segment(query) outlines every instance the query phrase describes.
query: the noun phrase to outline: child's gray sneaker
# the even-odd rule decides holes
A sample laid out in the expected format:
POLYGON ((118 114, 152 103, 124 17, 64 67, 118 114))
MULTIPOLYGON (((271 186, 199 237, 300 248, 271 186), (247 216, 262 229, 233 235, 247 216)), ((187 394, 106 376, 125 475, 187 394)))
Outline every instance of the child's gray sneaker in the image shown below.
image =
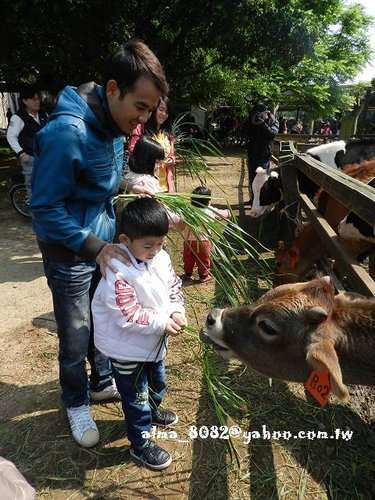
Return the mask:
POLYGON ((148 441, 142 448, 138 449, 132 448, 130 451, 131 456, 140 461, 146 465, 150 468, 154 470, 161 470, 168 467, 172 461, 172 457, 170 453, 162 448, 152 441, 148 441))
POLYGON ((152 424, 165 427, 175 425, 178 421, 178 415, 172 411, 160 409, 158 408, 154 414, 152 420, 152 424))
POLYGON ((66 409, 72 434, 75 441, 82 446, 88 448, 97 444, 99 440, 99 432, 95 422, 91 416, 90 407, 87 405, 81 405, 83 406, 67 408, 66 409))

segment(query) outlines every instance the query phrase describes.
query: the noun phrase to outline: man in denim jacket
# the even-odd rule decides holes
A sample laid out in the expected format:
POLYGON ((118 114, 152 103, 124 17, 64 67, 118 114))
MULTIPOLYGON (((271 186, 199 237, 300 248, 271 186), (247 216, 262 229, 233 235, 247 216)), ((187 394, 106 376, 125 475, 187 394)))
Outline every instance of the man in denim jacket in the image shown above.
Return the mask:
POLYGON ((168 86, 160 62, 143 42, 132 40, 120 47, 107 59, 101 87, 92 82, 76 88, 68 86, 61 92, 55 109, 46 127, 37 134, 34 147, 35 155, 32 188, 33 195, 30 208, 33 219, 33 225, 42 254, 47 281, 52 293, 59 340, 59 363, 63 405, 66 409, 73 437, 83 447, 92 447, 99 441, 99 432, 90 412, 89 399, 100 401, 119 397, 108 358, 94 348, 90 306, 93 294, 106 265, 114 271, 111 257, 126 263, 129 258, 119 246, 111 244, 115 233, 115 215, 112 198, 118 191, 123 161, 123 135, 129 133, 140 123, 145 123, 158 104, 161 96, 168 94, 168 86), (89 382, 86 370, 86 357, 91 367, 89 382))

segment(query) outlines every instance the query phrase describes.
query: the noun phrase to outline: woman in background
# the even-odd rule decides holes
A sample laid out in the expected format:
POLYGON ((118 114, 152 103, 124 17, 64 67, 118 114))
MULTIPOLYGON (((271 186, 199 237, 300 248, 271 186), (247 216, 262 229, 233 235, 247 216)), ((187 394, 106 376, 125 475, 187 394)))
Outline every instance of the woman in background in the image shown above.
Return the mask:
POLYGON ((152 113, 149 119, 144 125, 140 124, 134 129, 130 138, 128 150, 130 157, 133 153, 135 145, 143 135, 148 135, 162 146, 165 154, 165 158, 159 169, 159 181, 162 192, 174 192, 173 171, 176 162, 174 150, 174 138, 172 130, 171 109, 171 103, 167 96, 163 96, 160 101, 158 108, 152 113))

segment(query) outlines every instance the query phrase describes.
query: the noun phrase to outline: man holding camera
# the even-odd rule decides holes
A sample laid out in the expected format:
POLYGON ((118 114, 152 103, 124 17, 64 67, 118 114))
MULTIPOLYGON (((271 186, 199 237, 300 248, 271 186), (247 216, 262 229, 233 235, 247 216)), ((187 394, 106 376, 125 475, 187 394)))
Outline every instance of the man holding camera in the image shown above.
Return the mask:
POLYGON ((278 132, 279 126, 278 122, 266 106, 259 104, 253 107, 253 109, 250 115, 247 139, 248 166, 249 176, 249 186, 251 186, 255 176, 255 172, 258 167, 261 166, 265 168, 269 168, 270 159, 272 154, 272 148, 275 136, 278 132))

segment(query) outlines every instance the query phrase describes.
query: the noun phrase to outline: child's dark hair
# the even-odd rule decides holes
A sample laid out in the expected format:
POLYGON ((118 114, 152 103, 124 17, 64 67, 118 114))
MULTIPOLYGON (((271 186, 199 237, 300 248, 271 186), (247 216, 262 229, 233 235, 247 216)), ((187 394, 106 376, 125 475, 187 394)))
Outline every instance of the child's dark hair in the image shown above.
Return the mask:
POLYGON ((165 155, 163 147, 159 143, 147 136, 142 136, 135 145, 133 152, 129 159, 129 167, 132 172, 152 175, 154 174, 155 162, 158 160, 163 160, 165 155))
POLYGON ((192 192, 191 200, 191 204, 196 207, 208 206, 211 199, 211 190, 206 186, 201 185, 201 186, 196 187, 192 192), (193 196, 196 195, 202 195, 207 196, 207 198, 203 198, 199 196, 193 196))
POLYGON ((121 233, 125 234, 131 240, 143 238, 149 236, 156 236, 160 237, 164 236, 168 233, 169 223, 167 214, 165 208, 156 199, 149 197, 141 197, 129 202, 125 207, 122 213, 121 224, 121 233))

